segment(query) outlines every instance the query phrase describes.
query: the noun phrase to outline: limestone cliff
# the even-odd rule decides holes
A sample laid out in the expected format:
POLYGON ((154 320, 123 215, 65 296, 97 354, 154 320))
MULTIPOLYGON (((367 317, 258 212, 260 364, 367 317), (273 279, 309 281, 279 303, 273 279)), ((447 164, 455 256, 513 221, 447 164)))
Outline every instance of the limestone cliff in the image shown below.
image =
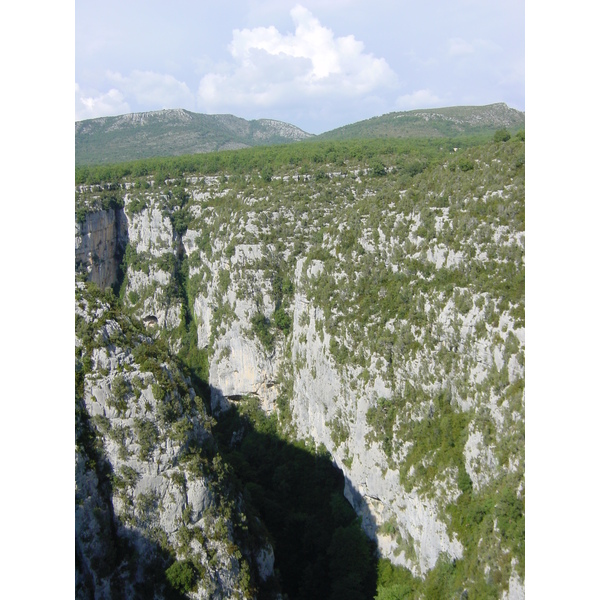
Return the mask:
POLYGON ((266 579, 272 575, 272 564, 264 561, 273 553, 268 543, 248 542, 242 532, 246 519, 240 499, 232 494, 220 457, 214 453, 210 417, 166 349, 144 333, 142 327, 121 314, 102 293, 78 283, 76 305, 78 396, 76 466, 76 590, 78 598, 111 598, 122 597, 171 598, 185 594, 191 598, 245 598, 253 596, 253 579, 266 579))
POLYGON ((127 238, 128 229, 126 220, 122 211, 117 208, 87 213, 83 222, 76 222, 75 229, 75 259, 76 269, 85 269, 89 275, 89 280, 103 288, 114 284, 118 281, 120 265, 127 238))
MULTIPOLYGON (((177 325, 186 320, 195 328, 199 347, 208 349, 213 415, 250 396, 257 396, 265 413, 276 413, 288 435, 324 444, 346 479, 346 495, 383 556, 423 578, 442 561, 475 561, 490 586, 499 581, 499 594, 514 600, 523 596, 523 546, 521 529, 524 498, 524 237, 523 216, 524 186, 520 145, 510 143, 449 156, 426 171, 403 158, 387 169, 332 164, 308 175, 291 167, 268 182, 251 176, 189 174, 177 180, 159 182, 123 193, 129 242, 124 300, 134 315, 165 332, 173 348, 177 348, 177 325)), ((99 403, 90 405, 91 414, 104 411, 111 384, 110 377, 89 388, 99 403)), ((117 359, 99 352, 93 357, 103 369, 117 359)), ((170 489, 165 475, 152 489, 170 489)), ((165 455, 176 457, 177 449, 165 442, 165 455)), ((132 422, 115 421, 114 426, 133 428, 132 422)), ((161 468, 146 473, 154 483, 161 468)), ((168 536, 170 517, 162 517, 168 536)))

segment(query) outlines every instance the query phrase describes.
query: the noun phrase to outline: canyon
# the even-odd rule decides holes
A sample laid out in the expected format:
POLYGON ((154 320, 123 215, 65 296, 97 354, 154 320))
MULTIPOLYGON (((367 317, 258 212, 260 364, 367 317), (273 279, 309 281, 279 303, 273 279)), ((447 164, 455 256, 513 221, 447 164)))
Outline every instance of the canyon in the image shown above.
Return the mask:
POLYGON ((75 241, 77 344, 82 373, 80 392, 82 424, 102 442, 78 446, 76 465, 79 583, 93 597, 117 597, 102 573, 120 578, 104 558, 119 538, 135 549, 140 563, 119 584, 132 592, 168 548, 174 550, 183 578, 186 564, 193 566, 198 587, 186 592, 193 598, 251 597, 251 587, 272 578, 278 557, 267 536, 238 536, 246 518, 243 500, 231 495, 218 453, 197 450, 214 446, 212 428, 221 416, 255 402, 287 438, 323 448, 344 479, 344 495, 382 559, 424 581, 441 563, 478 565, 463 586, 513 600, 524 598, 524 165, 523 140, 441 151, 433 159, 368 149, 358 158, 340 148, 337 156, 309 167, 290 164, 267 174, 257 169, 172 173, 162 181, 151 174, 116 181, 78 184, 75 241), (184 350, 189 337, 206 361, 209 389, 203 405, 189 378, 168 357, 184 350), (97 290, 113 287, 118 311, 97 290), (100 462, 116 473, 110 492, 100 462), (101 204, 111 194, 114 206, 101 204))

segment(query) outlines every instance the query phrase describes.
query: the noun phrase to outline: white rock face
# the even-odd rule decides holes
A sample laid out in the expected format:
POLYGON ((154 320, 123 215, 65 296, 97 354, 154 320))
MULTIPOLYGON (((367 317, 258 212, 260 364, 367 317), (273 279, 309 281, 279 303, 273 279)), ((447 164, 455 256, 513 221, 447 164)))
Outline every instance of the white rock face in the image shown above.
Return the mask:
POLYGON ((198 322, 197 331, 198 344, 199 348, 205 349, 209 347, 211 333, 212 309, 209 298, 204 296, 198 296, 194 301, 194 305, 193 310, 198 322))
POLYGON ((520 579, 517 574, 513 572, 509 582, 509 588, 508 593, 504 592, 503 596, 503 600, 525 600, 525 589, 523 583, 520 579))
POLYGON ((273 550, 270 545, 262 549, 261 549, 257 557, 257 562, 259 569, 259 576, 262 581, 266 581, 272 574, 274 570, 274 564, 275 558, 273 550))
POLYGON ((218 360, 211 361, 210 370, 210 380, 213 384, 212 404, 214 409, 218 406, 226 409, 225 397, 239 397, 249 395, 258 395, 266 412, 271 412, 276 397, 274 364, 259 345, 256 340, 247 338, 242 331, 242 323, 235 321, 225 335, 219 338, 215 346, 215 350, 218 360), (221 354, 225 348, 226 354, 221 354))
POLYGON ((465 444, 465 468, 471 479, 473 484, 473 488, 477 491, 489 483, 498 469, 498 462, 493 452, 493 449, 485 445, 482 433, 474 430, 472 422, 469 436, 465 444))
MULTIPOLYGON (((258 311, 255 300, 244 287, 245 268, 265 258, 264 250, 258 245, 238 244, 229 260, 205 260, 213 276, 194 301, 194 313, 198 323, 199 347, 211 347, 210 372, 213 408, 219 410, 247 395, 258 395, 265 412, 273 411, 282 374, 293 377, 293 419, 299 435, 324 444, 344 473, 346 481, 345 495, 362 519, 364 530, 378 541, 380 552, 395 564, 406 566, 416 575, 424 575, 433 568, 441 554, 460 559, 464 551, 460 542, 449 534, 439 510, 459 494, 438 483, 444 491, 432 499, 402 488, 397 471, 387 466, 388 461, 378 444, 367 441, 366 414, 377 398, 391 398, 390 382, 383 378, 375 356, 369 358, 368 379, 356 386, 360 373, 352 368, 342 373, 330 351, 331 336, 323 327, 325 316, 322 309, 310 303, 302 290, 306 279, 318 278, 323 271, 323 261, 313 260, 304 270, 305 258, 298 259, 294 279, 295 294, 290 308, 293 324, 289 346, 292 368, 283 361, 284 347, 281 341, 276 344, 274 352, 268 355, 252 332, 251 317, 258 311), (221 270, 230 271, 229 287, 224 295, 215 283, 221 270), (380 527, 392 519, 397 523, 397 539, 379 532, 380 527), (221 324, 214 321, 214 312, 219 303, 228 307, 229 315, 221 324), (336 419, 341 423, 346 439, 340 443, 335 437, 336 419)), ((483 310, 474 306, 457 321, 457 308, 451 299, 438 316, 442 342, 469 357, 468 371, 471 381, 482 381, 492 366, 503 369, 505 358, 501 347, 490 345, 488 338, 469 343, 479 322, 485 319, 483 310)), ((473 431, 465 444, 465 466, 476 491, 490 483, 498 467, 493 449, 483 446, 480 432, 473 431)), ((412 379, 423 378, 425 365, 431 358, 424 354, 405 362, 398 377, 412 379)), ((269 296, 269 284, 254 271, 254 289, 262 294, 264 314, 271 318, 275 307, 269 296)), ((462 260, 457 254, 443 252, 435 261, 447 268, 462 260)), ((504 413, 491 400, 490 407, 495 421, 501 426, 504 413)), ((457 402, 467 411, 474 406, 473 398, 457 396, 457 402)), ((497 331, 504 340, 513 323, 500 322, 497 331)), ((522 368, 514 356, 509 359, 509 368, 519 376, 522 368)), ((213 255, 226 245, 219 240, 213 247, 213 255)), ((432 393, 440 390, 440 383, 432 383, 432 393)), ((191 235, 186 247, 188 252, 193 249, 191 235)))
POLYGON ((131 216, 129 220, 129 244, 141 258, 144 267, 128 268, 126 298, 140 298, 134 302, 136 315, 152 328, 170 331, 178 327, 182 317, 182 305, 179 297, 166 297, 165 291, 172 283, 173 273, 167 271, 176 261, 175 256, 179 249, 178 243, 174 236, 173 228, 170 220, 156 204, 155 200, 150 202, 150 206, 131 216), (165 257, 171 262, 166 261, 167 266, 163 267, 165 257))
MULTIPOLYGON (((312 306, 299 292, 295 297, 292 348, 292 359, 305 365, 295 373, 293 410, 295 422, 301 435, 324 444, 345 476, 345 495, 363 521, 363 528, 372 537, 378 539, 380 552, 395 564, 406 566, 416 574, 424 574, 434 566, 440 553, 444 552, 454 558, 462 557, 462 547, 458 541, 449 539, 445 524, 439 520, 435 503, 428 502, 414 493, 409 494, 399 485, 397 472, 386 468, 387 460, 377 445, 366 443, 366 413, 370 406, 369 398, 390 397, 391 391, 376 377, 357 394, 342 379, 328 350, 330 337, 327 333, 319 335, 316 324, 324 319, 322 311, 312 306), (378 527, 391 518, 395 518, 403 535, 414 547, 419 560, 410 559, 405 552, 393 553, 398 546, 382 535, 378 537, 378 527), (338 447, 332 439, 330 424, 338 413, 348 430, 347 441, 338 447), (352 456, 351 467, 347 466, 343 461, 352 456)), ((296 287, 301 288, 303 261, 299 261, 296 273, 296 287)), ((319 270, 309 269, 311 275, 319 270)))
MULTIPOLYGON (((77 584, 81 594, 85 588, 92 597, 114 598, 106 573, 115 572, 117 565, 109 563, 102 567, 103 557, 112 556, 118 541, 127 539, 137 553, 137 564, 130 579, 124 584, 126 595, 134 597, 134 587, 152 566, 158 544, 169 547, 180 560, 194 559, 205 568, 205 574, 191 598, 223 598, 242 597, 241 562, 230 551, 234 546, 233 526, 225 520, 226 528, 218 533, 215 527, 223 500, 219 498, 214 483, 218 476, 208 462, 199 472, 186 459, 186 452, 191 441, 199 447, 212 436, 205 426, 207 417, 201 404, 194 404, 194 391, 170 363, 160 364, 160 372, 168 377, 160 383, 154 372, 142 370, 124 339, 120 324, 112 319, 99 326, 94 338, 100 343, 89 355, 91 372, 84 377, 83 406, 102 442, 101 462, 111 466, 112 486, 100 485, 84 448, 78 448, 76 456, 76 549, 78 556, 77 584), (202 544, 196 539, 189 547, 182 543, 182 529, 199 532, 202 544), (187 401, 191 407, 184 413, 165 412, 165 403, 170 400, 176 408, 187 401)), ((266 544, 257 550, 256 567, 264 581, 273 574, 272 548, 266 544)), ((88 300, 80 297, 77 302, 77 314, 92 327, 96 318, 88 300)), ((125 571, 130 567, 125 563, 118 568, 125 571)))
POLYGON ((150 264, 148 275, 142 271, 129 271, 126 293, 135 292, 142 298, 142 306, 137 310, 143 321, 150 321, 159 327, 169 330, 176 328, 179 324, 181 319, 181 303, 177 301, 166 304, 162 296, 162 292, 156 293, 170 283, 171 275, 157 268, 150 264))
MULTIPOLYGON (((222 402, 223 397, 235 398, 250 394, 257 394, 265 407, 272 407, 278 387, 269 385, 282 373, 293 378, 293 419, 299 435, 324 444, 346 476, 345 495, 362 519, 364 530, 378 542, 380 552, 395 564, 406 566, 416 575, 423 576, 434 567, 441 554, 457 559, 463 556, 462 544, 450 534, 439 510, 456 499, 459 493, 454 484, 436 483, 440 490, 435 499, 428 499, 415 491, 409 492, 400 484, 398 472, 388 466, 388 461, 378 444, 367 442, 366 414, 377 398, 391 398, 390 384, 382 379, 375 357, 371 357, 368 380, 355 386, 361 372, 353 368, 341 373, 330 351, 331 337, 323 327, 325 316, 321 308, 312 305, 303 292, 304 278, 318 277, 323 270, 323 262, 314 260, 303 275, 305 260, 301 258, 297 261, 294 284, 295 293, 291 307, 293 324, 289 350, 291 354, 292 371, 287 373, 282 359, 283 347, 278 347, 273 356, 267 357, 250 332, 252 307, 237 298, 234 320, 214 341, 214 352, 210 364, 210 377, 214 388, 213 401, 222 402), (392 519, 397 524, 398 540, 379 532, 381 526, 392 519), (336 420, 345 431, 344 441, 335 440, 336 420)), ((484 320, 483 312, 475 306, 461 317, 457 328, 457 309, 451 299, 438 316, 442 342, 463 352, 469 378, 475 382, 486 377, 491 364, 502 370, 505 356, 501 347, 490 345, 490 337, 476 344, 470 341, 479 322, 484 320)), ((480 432, 473 430, 465 446, 465 465, 476 491, 489 484, 497 472, 498 464, 493 449, 485 446, 480 432)), ((423 355, 405 363, 399 377, 413 379, 423 378, 423 369, 430 357, 423 355)), ((203 323, 209 321, 209 298, 198 297, 195 305, 203 323)), ((457 396, 457 401, 466 411, 475 407, 474 398, 457 396)), ((500 427, 503 419, 503 412, 492 402, 489 406, 500 427)), ((508 364, 519 373, 520 367, 513 356, 508 364)), ((508 324, 500 322, 497 330, 504 340, 507 334, 500 331, 508 324)), ((232 276, 230 294, 237 292, 236 279, 232 276)), ((441 389, 439 383, 432 383, 432 394, 441 389)), ((459 258, 452 254, 452 265, 459 258)), ((206 329, 201 339, 208 340, 206 329)))
MULTIPOLYGON (((398 483, 398 472, 387 468, 387 460, 378 445, 369 444, 365 439, 367 432, 366 413, 375 397, 390 397, 391 391, 375 370, 367 385, 355 391, 348 385, 351 380, 342 377, 329 350, 330 335, 323 330, 324 312, 310 303, 302 292, 304 259, 300 259, 297 264, 294 284, 296 291, 292 305, 293 325, 290 345, 292 363, 302 365, 293 370, 294 394, 292 407, 294 419, 299 435, 324 444, 344 473, 346 481, 345 494, 358 514, 363 517, 363 527, 370 536, 378 539, 381 552, 396 564, 406 566, 420 576, 434 567, 440 554, 444 553, 453 558, 462 557, 462 545, 449 537, 446 526, 439 517, 437 503, 427 500, 415 492, 409 493, 398 483), (391 518, 396 519, 401 537, 414 552, 398 551, 398 544, 378 534, 378 528, 391 518), (347 429, 347 440, 338 446, 332 438, 332 428, 337 417, 347 429), (351 456, 350 467, 345 464, 351 456)), ((272 410, 277 393, 277 375, 281 366, 282 347, 275 351, 274 356, 267 356, 251 333, 250 317, 253 313, 251 303, 239 298, 235 302, 235 319, 215 340, 210 366, 210 380, 213 387, 213 407, 227 408, 227 399, 235 400, 249 394, 257 395, 266 411, 272 410)), ((202 323, 207 322, 208 308, 214 300, 200 296, 196 301, 197 316, 202 315, 202 323)), ((307 268, 307 277, 317 277, 324 267, 319 260, 307 268)), ((202 326, 202 344, 209 337, 209 331, 202 326)), ((233 298, 237 289, 233 278, 229 295, 233 298)))
POLYGON ((153 206, 134 215, 129 226, 129 239, 131 244, 135 247, 138 252, 148 252, 157 257, 167 252, 171 251, 173 240, 173 230, 170 220, 163 215, 162 211, 153 206))

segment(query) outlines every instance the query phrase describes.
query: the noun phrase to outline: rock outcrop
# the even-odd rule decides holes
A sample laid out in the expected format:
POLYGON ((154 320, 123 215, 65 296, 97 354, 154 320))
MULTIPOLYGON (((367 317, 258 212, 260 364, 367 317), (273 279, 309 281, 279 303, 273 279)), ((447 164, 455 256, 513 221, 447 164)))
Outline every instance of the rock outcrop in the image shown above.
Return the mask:
POLYGON ((254 551, 241 534, 246 518, 239 500, 228 491, 229 485, 218 454, 214 453, 209 417, 193 389, 164 349, 99 294, 80 283, 77 289, 76 305, 77 325, 78 412, 76 462, 76 589, 78 598, 148 597, 153 598, 171 597, 174 592, 185 592, 190 598, 244 598, 250 595, 252 578, 268 579, 273 573, 272 549, 266 541, 254 551))
POLYGON ((119 276, 119 270, 127 240, 128 229, 126 219, 122 210, 116 209, 110 209, 87 213, 83 222, 76 222, 75 229, 75 260, 76 270, 82 268, 87 270, 89 280, 103 288, 115 284, 119 276))

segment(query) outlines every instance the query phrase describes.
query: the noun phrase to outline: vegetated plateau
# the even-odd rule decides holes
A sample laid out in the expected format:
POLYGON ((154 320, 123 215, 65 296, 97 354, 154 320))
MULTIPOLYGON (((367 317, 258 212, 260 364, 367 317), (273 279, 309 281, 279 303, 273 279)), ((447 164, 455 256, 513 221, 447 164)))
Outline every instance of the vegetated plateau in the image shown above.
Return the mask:
POLYGON ((501 130, 485 137, 319 141, 76 168, 76 591, 79 598, 511 598, 524 597, 524 162, 524 133, 501 130))

